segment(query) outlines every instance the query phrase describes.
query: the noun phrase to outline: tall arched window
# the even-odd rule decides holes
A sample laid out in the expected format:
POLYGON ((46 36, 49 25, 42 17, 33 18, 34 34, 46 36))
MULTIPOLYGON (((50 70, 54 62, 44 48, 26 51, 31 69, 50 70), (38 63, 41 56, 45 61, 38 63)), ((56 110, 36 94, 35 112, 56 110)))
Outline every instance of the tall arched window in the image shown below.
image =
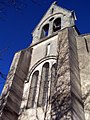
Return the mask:
POLYGON ((49 30, 49 24, 48 24, 44 25, 44 27, 42 29, 41 34, 41 38, 43 38, 47 36, 48 36, 49 30))
POLYGON ((40 84, 39 95, 38 102, 38 106, 44 106, 47 101, 48 91, 48 83, 49 69, 49 63, 45 63, 42 68, 42 72, 40 84))
POLYGON ((39 71, 35 71, 32 76, 30 88, 28 102, 28 108, 33 108, 34 106, 35 98, 36 94, 37 86, 38 79, 39 71))
POLYGON ((58 18, 54 20, 53 25, 53 32, 55 32, 61 29, 61 18, 58 18))
POLYGON ((50 93, 50 100, 54 99, 53 98, 54 93, 55 89, 56 76, 56 66, 57 68, 56 63, 52 66, 51 71, 51 80, 50 93))

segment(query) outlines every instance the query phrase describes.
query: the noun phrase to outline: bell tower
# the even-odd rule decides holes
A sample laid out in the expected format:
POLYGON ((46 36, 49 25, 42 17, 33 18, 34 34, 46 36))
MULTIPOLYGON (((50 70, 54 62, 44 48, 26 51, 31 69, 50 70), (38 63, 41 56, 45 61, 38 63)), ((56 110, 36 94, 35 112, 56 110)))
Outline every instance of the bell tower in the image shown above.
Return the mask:
MULTIPOLYGON (((74 73, 74 69, 78 69, 77 64, 78 66, 78 63, 76 59, 76 64, 77 65, 73 66, 72 54, 73 54, 69 47, 70 43, 69 44, 70 40, 68 39, 71 39, 71 41, 74 41, 74 45, 76 44, 74 39, 70 38, 70 33, 72 37, 78 33, 75 30, 75 13, 72 11, 67 10, 57 6, 56 2, 54 2, 36 27, 32 33, 33 37, 32 43, 30 47, 32 48, 32 53, 30 65, 29 70, 29 78, 26 84, 28 93, 27 92, 27 97, 25 114, 29 114, 23 117, 24 113, 22 115, 20 120, 31 120, 68 120, 84 120, 83 113, 83 109, 81 100, 80 81, 77 86, 77 81, 75 84, 74 81, 76 78, 72 75, 71 68, 74 73)), ((79 75, 77 75, 77 79, 79 80, 79 75)), ((24 95, 25 97, 26 91, 26 86, 24 95)), ((24 103, 25 105, 25 100, 24 103)))
MULTIPOLYGON (((75 21, 76 17, 74 11, 70 11, 60 7, 58 7, 55 1, 50 7, 39 23, 34 30, 32 34, 33 38, 32 43, 28 49, 19 52, 15 55, 14 60, 12 64, 11 69, 13 72, 14 77, 13 77, 11 81, 10 74, 11 75, 10 73, 8 78, 10 82, 9 87, 10 88, 9 93, 7 98, 9 98, 6 103, 6 106, 8 106, 11 108, 8 110, 15 111, 11 115, 8 111, 8 115, 11 118, 7 120, 61 120, 85 120, 84 118, 83 103, 81 97, 82 96, 81 91, 81 84, 80 79, 78 58, 76 41, 76 37, 78 33, 75 28, 75 21), (12 105, 12 109, 9 103, 11 96, 15 99, 15 104, 12 105), (14 65, 14 72, 12 69, 14 65), (19 84, 20 82, 20 86, 18 86, 19 84), (15 87, 15 83, 17 87, 15 87), (15 116, 14 118, 12 117, 15 116)), ((1 115, 1 118, 5 118, 6 117, 4 113, 6 111, 5 107, 4 106, 2 111, 4 111, 1 115)), ((3 91, 4 94, 5 89, 6 91, 7 85, 6 84, 3 91)), ((7 119, 1 119, 0 120, 6 120, 7 119)))
POLYGON ((56 2, 52 3, 52 4, 48 10, 39 23, 34 30, 32 34, 33 35, 33 39, 32 44, 36 43, 40 41, 45 38, 50 36, 54 33, 67 27, 70 27, 75 25, 75 22, 74 24, 76 17, 74 11, 70 11, 62 8, 58 6, 57 7, 57 2, 56 2))

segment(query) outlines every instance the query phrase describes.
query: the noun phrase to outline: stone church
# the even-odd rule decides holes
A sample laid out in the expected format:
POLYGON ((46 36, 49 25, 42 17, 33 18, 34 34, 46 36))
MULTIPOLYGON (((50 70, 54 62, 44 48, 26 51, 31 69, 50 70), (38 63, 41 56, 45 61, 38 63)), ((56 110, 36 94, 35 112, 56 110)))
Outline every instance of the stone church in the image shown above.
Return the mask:
POLYGON ((74 11, 70 11, 66 9, 59 7, 55 1, 50 7, 39 23, 34 30, 32 34, 33 38, 32 43, 29 47, 16 53, 15 54, 12 64, 9 71, 5 85, 0 98, 0 120, 90 120, 90 34, 85 34, 81 35, 77 29, 75 23, 76 17, 74 11))

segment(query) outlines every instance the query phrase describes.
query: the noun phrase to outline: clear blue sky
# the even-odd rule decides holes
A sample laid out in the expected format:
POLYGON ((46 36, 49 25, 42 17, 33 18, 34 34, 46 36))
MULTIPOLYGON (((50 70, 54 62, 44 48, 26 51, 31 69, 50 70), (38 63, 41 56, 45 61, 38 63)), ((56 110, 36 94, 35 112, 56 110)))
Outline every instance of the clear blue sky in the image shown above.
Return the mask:
MULTIPOLYGON (((0 53, 0 57, 2 57, 2 60, 0 60, 0 71, 7 75, 8 72, 14 55, 15 53, 16 52, 29 46, 31 42, 32 38, 31 34, 33 30, 47 10, 50 6, 53 1, 54 3, 54 0, 22 0, 25 1, 26 7, 23 8, 22 11, 17 11, 13 8, 11 7, 7 9, 4 13, 0 13, 0 51, 5 49, 8 48, 5 52, 2 52, 2 56, 0 53), (36 1, 37 2, 32 2, 32 1, 36 1)), ((90 33, 90 0, 57 0, 59 6, 60 6, 69 10, 74 10, 76 14, 77 18, 76 25, 79 31, 84 34, 85 33, 90 33)), ((4 84, 5 80, 3 80, 0 76, 0 93, 2 89, 4 84)))

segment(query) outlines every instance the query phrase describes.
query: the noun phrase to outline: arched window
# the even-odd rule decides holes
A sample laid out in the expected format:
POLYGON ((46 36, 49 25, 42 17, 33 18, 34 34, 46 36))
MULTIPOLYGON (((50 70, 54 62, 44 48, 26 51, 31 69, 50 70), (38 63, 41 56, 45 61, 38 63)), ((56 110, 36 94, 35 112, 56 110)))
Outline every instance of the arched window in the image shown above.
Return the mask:
POLYGON ((41 34, 41 38, 43 38, 47 36, 48 36, 49 30, 49 24, 48 24, 44 25, 44 27, 42 29, 41 34))
POLYGON ((61 18, 58 18, 54 20, 53 27, 53 32, 55 32, 61 29, 61 18))
POLYGON ((50 92, 50 102, 53 98, 53 97, 55 89, 56 76, 56 66, 57 68, 56 63, 52 66, 51 71, 51 79, 50 92))
POLYGON ((29 93, 28 104, 28 108, 33 108, 34 106, 35 98, 36 94, 37 86, 38 79, 39 71, 35 71, 32 76, 30 89, 29 93))
POLYGON ((44 106, 47 100, 48 92, 48 83, 49 69, 49 63, 45 63, 42 68, 42 72, 40 84, 39 95, 38 102, 38 106, 44 106))

